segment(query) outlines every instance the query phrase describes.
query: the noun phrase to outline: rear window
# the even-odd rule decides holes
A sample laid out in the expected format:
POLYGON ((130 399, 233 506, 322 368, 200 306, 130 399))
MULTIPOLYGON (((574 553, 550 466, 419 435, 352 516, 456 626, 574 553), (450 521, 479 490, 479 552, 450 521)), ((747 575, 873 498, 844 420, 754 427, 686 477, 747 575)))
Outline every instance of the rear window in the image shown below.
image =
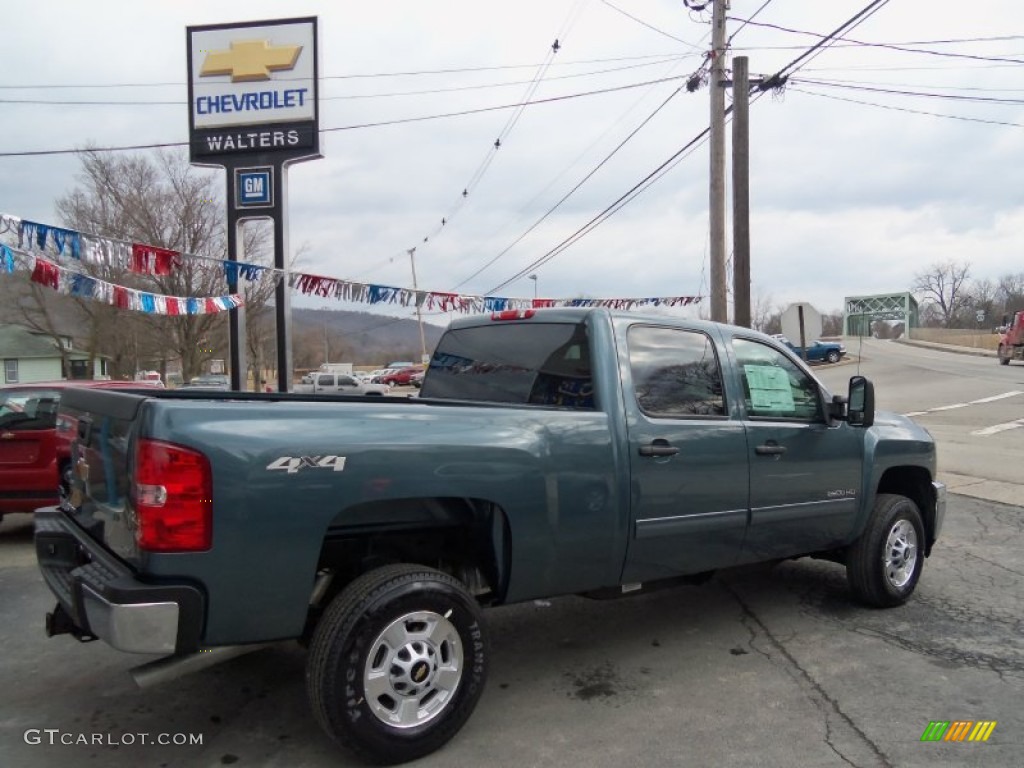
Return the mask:
POLYGON ((595 409, 589 345, 585 326, 581 324, 555 323, 508 323, 449 330, 442 338, 432 358, 423 382, 421 397, 428 397, 584 409, 595 409))
POLYGON ((56 416, 60 395, 58 390, 22 390, 5 392, 0 389, 0 429, 12 431, 30 431, 54 429, 56 424, 56 416))

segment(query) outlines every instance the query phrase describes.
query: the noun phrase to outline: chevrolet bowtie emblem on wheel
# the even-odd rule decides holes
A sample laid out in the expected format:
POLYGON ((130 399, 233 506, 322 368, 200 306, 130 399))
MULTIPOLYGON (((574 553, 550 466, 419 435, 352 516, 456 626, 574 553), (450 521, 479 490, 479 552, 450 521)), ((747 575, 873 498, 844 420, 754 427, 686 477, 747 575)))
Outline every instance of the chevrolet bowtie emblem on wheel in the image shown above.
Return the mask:
POLYGON ((200 73, 200 77, 219 75, 230 75, 233 82, 248 82, 269 80, 273 71, 284 71, 293 69, 302 50, 302 45, 271 45, 265 40, 233 41, 229 50, 209 51, 204 60, 200 73))

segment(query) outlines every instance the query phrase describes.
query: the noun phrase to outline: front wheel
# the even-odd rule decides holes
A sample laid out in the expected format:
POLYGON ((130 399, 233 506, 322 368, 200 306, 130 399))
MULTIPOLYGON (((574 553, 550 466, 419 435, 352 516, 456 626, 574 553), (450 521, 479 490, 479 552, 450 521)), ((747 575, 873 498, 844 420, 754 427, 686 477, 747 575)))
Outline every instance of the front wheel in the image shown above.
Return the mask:
POLYGON ((923 565, 924 530, 918 506, 909 498, 892 494, 878 494, 867 528, 861 536, 849 549, 847 555, 847 579, 854 596, 861 602, 874 607, 893 607, 904 603, 912 594, 919 579, 923 565))
POLYGON ((998 358, 1001 365, 1009 365, 1010 361, 1010 356, 1008 352, 1002 344, 998 348, 998 358))
POLYGON ((832 364, 837 363, 840 359, 840 353, 836 350, 831 350, 827 353, 826 358, 827 362, 832 364))
POLYGON ((486 680, 488 648, 480 609, 476 601, 455 578, 441 572, 417 565, 389 565, 364 574, 342 591, 327 608, 313 635, 307 666, 307 690, 316 719, 331 737, 367 761, 393 765, 422 757, 438 749, 457 733, 475 708, 486 680))

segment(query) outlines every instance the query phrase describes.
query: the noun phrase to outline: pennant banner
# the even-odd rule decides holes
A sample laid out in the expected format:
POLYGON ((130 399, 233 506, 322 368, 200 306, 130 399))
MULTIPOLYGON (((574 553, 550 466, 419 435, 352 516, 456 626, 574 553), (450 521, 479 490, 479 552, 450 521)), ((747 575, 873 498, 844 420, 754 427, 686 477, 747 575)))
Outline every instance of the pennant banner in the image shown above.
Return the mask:
MULTIPOLYGON (((237 294, 202 298, 166 296, 120 286, 69 269, 41 257, 24 254, 33 262, 31 268, 31 280, 66 295, 91 299, 115 306, 121 309, 161 315, 187 315, 212 314, 243 306, 243 299, 237 294)), ((8 247, 2 246, 5 264, 8 254, 15 256, 8 247)))
MULTIPOLYGON (((40 251, 28 267, 34 281, 70 295, 89 297, 124 308, 155 314, 199 314, 223 311, 243 304, 237 294, 211 298, 188 298, 161 296, 107 283, 61 266, 58 261, 62 258, 148 275, 169 275, 182 266, 185 258, 205 263, 222 273, 228 285, 235 288, 240 280, 251 282, 287 279, 289 287, 303 294, 355 303, 409 307, 445 312, 476 313, 555 307, 603 307, 628 310, 648 306, 682 307, 701 302, 702 296, 606 298, 518 298, 466 295, 350 281, 331 277, 277 269, 255 264, 197 256, 155 246, 110 239, 0 214, 0 235, 9 234, 17 238, 19 251, 40 251)), ((13 272, 17 262, 11 248, 3 244, 0 254, 0 274, 13 272)))

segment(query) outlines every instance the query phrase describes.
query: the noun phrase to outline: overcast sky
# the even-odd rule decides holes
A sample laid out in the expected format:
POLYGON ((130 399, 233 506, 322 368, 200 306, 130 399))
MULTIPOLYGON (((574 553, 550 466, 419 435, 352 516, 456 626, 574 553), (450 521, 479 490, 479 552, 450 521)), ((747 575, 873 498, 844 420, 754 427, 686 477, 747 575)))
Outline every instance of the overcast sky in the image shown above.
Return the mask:
MULTIPOLYGON (((531 298, 535 287, 547 298, 708 295, 708 148, 700 142, 652 185, 592 232, 541 265, 530 267, 617 200, 708 127, 708 89, 671 94, 701 66, 710 42, 710 12, 691 12, 681 0, 579 0, 340 2, 273 2, 221 0, 7 0, 0 81, 0 153, 187 142, 186 26, 316 15, 320 22, 322 158, 293 167, 289 177, 290 246, 307 248, 300 270, 345 279, 411 288, 408 249, 415 246, 420 289, 531 298), (521 110, 486 109, 518 104, 528 96, 539 103, 521 110), (591 172, 590 178, 552 212, 552 208, 591 172), (475 114, 409 121, 475 110, 475 114)), ((750 105, 752 296, 779 306, 806 300, 824 312, 841 309, 844 296, 909 291, 915 274, 940 261, 968 261, 975 279, 1021 272, 1024 211, 1024 5, 1006 0, 977 0, 969 4, 926 0, 891 0, 838 43, 803 61, 783 93, 764 94, 750 105)), ((869 4, 869 0, 733 0, 726 32, 733 35, 731 55, 748 55, 752 75, 776 73, 869 4)), ((54 201, 74 187, 79 166, 74 155, 0 156, 0 212, 56 224, 54 201)), ((366 309, 330 301, 295 298, 296 306, 366 309)), ((726 237, 731 254, 731 211, 726 237)))

